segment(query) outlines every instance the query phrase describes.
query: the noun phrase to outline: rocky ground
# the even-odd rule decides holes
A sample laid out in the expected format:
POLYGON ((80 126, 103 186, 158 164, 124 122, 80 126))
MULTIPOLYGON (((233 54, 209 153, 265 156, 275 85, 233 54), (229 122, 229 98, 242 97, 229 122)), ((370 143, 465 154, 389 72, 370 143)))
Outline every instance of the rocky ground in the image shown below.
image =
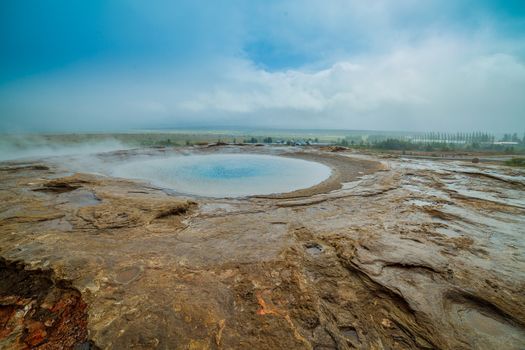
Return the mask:
MULTIPOLYGON (((315 159, 334 167, 334 177, 312 189, 288 195, 231 199, 191 198, 137 182, 87 173, 137 155, 132 152, 116 152, 99 156, 98 167, 83 168, 77 159, 0 163, 0 348, 16 349, 334 349, 525 349, 525 172, 505 167, 442 161, 390 159, 374 159, 349 152, 311 151, 278 151, 287 156, 315 159)), ((226 151, 271 152, 266 148, 226 149, 226 151)), ((167 150, 136 151, 143 156, 167 150)), ((222 152, 224 147, 205 151, 222 152)))

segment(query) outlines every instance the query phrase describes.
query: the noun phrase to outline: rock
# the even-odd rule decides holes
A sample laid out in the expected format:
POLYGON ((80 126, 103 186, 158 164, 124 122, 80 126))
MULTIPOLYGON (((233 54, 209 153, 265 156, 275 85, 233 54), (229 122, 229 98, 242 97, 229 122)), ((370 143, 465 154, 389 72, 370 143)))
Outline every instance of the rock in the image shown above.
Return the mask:
MULTIPOLYGON (((521 235, 525 204, 520 169, 510 175, 494 166, 462 170, 443 161, 389 159, 389 168, 382 166, 376 158, 360 159, 313 149, 286 155, 325 162, 334 168, 334 176, 325 185, 299 192, 273 196, 239 199, 180 198, 167 191, 138 182, 81 174, 61 178, 51 165, 46 174, 55 179, 42 179, 43 173, 30 166, 0 173, 0 257, 0 348, 9 348, 123 349, 132 348, 290 349, 377 348, 406 349, 458 349, 481 348, 522 349, 525 343, 524 247, 521 235), (68 222, 67 230, 56 223, 68 222), (30 190, 40 185, 45 191, 30 190)), ((124 151, 112 156, 124 159, 130 156, 124 151)), ((112 154, 104 154, 105 160, 111 164, 112 154)), ((204 146, 201 152, 214 152, 204 146)))

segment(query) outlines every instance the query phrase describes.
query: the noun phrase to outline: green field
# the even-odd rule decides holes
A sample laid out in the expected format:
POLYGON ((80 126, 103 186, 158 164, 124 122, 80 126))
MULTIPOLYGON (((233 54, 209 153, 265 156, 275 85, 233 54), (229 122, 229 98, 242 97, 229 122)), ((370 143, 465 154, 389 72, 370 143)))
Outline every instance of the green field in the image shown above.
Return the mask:
POLYGON ((378 151, 422 152, 460 152, 464 151, 512 154, 525 154, 525 142, 519 138, 515 138, 518 142, 502 144, 494 144, 496 140, 506 139, 499 135, 491 135, 479 132, 453 134, 393 131, 333 130, 267 129, 199 129, 174 129, 138 130, 116 133, 76 133, 54 134, 8 134, 0 135, 0 149, 4 150, 46 147, 63 147, 111 142, 121 144, 125 147, 172 147, 205 144, 218 142, 233 143, 261 143, 303 145, 309 144, 318 145, 338 145, 358 149, 368 149, 378 151))

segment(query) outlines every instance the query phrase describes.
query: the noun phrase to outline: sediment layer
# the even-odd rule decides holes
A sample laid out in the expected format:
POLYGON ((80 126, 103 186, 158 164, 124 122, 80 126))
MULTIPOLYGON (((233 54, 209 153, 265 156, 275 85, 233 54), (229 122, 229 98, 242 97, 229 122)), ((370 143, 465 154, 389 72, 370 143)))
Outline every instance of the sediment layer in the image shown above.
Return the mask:
MULTIPOLYGON (((262 198, 215 199, 186 197, 138 182, 86 174, 67 174, 68 165, 49 162, 4 163, 0 168, 0 273, 7 282, 0 286, 0 344, 7 348, 51 348, 98 347, 104 349, 134 348, 139 349, 279 349, 520 349, 525 347, 525 270, 523 234, 525 223, 524 173, 509 168, 454 162, 367 158, 348 152, 303 151, 279 153, 319 161, 334 167, 334 176, 326 183, 302 192, 262 198)), ((102 163, 132 156, 127 152, 101 155, 102 163)), ((253 147, 252 152, 277 152, 253 147)), ((205 152, 222 152, 218 147, 205 152)))

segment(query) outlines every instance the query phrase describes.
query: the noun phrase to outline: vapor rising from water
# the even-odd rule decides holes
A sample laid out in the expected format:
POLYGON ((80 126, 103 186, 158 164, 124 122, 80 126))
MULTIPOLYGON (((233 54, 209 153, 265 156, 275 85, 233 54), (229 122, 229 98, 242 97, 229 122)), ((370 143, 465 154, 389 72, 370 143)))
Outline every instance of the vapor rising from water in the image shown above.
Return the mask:
POLYGON ((130 148, 130 146, 111 138, 94 141, 78 141, 74 142, 69 140, 52 140, 45 136, 33 135, 4 135, 0 140, 0 161, 17 160, 29 160, 40 159, 50 157, 76 155, 87 155, 130 148))

